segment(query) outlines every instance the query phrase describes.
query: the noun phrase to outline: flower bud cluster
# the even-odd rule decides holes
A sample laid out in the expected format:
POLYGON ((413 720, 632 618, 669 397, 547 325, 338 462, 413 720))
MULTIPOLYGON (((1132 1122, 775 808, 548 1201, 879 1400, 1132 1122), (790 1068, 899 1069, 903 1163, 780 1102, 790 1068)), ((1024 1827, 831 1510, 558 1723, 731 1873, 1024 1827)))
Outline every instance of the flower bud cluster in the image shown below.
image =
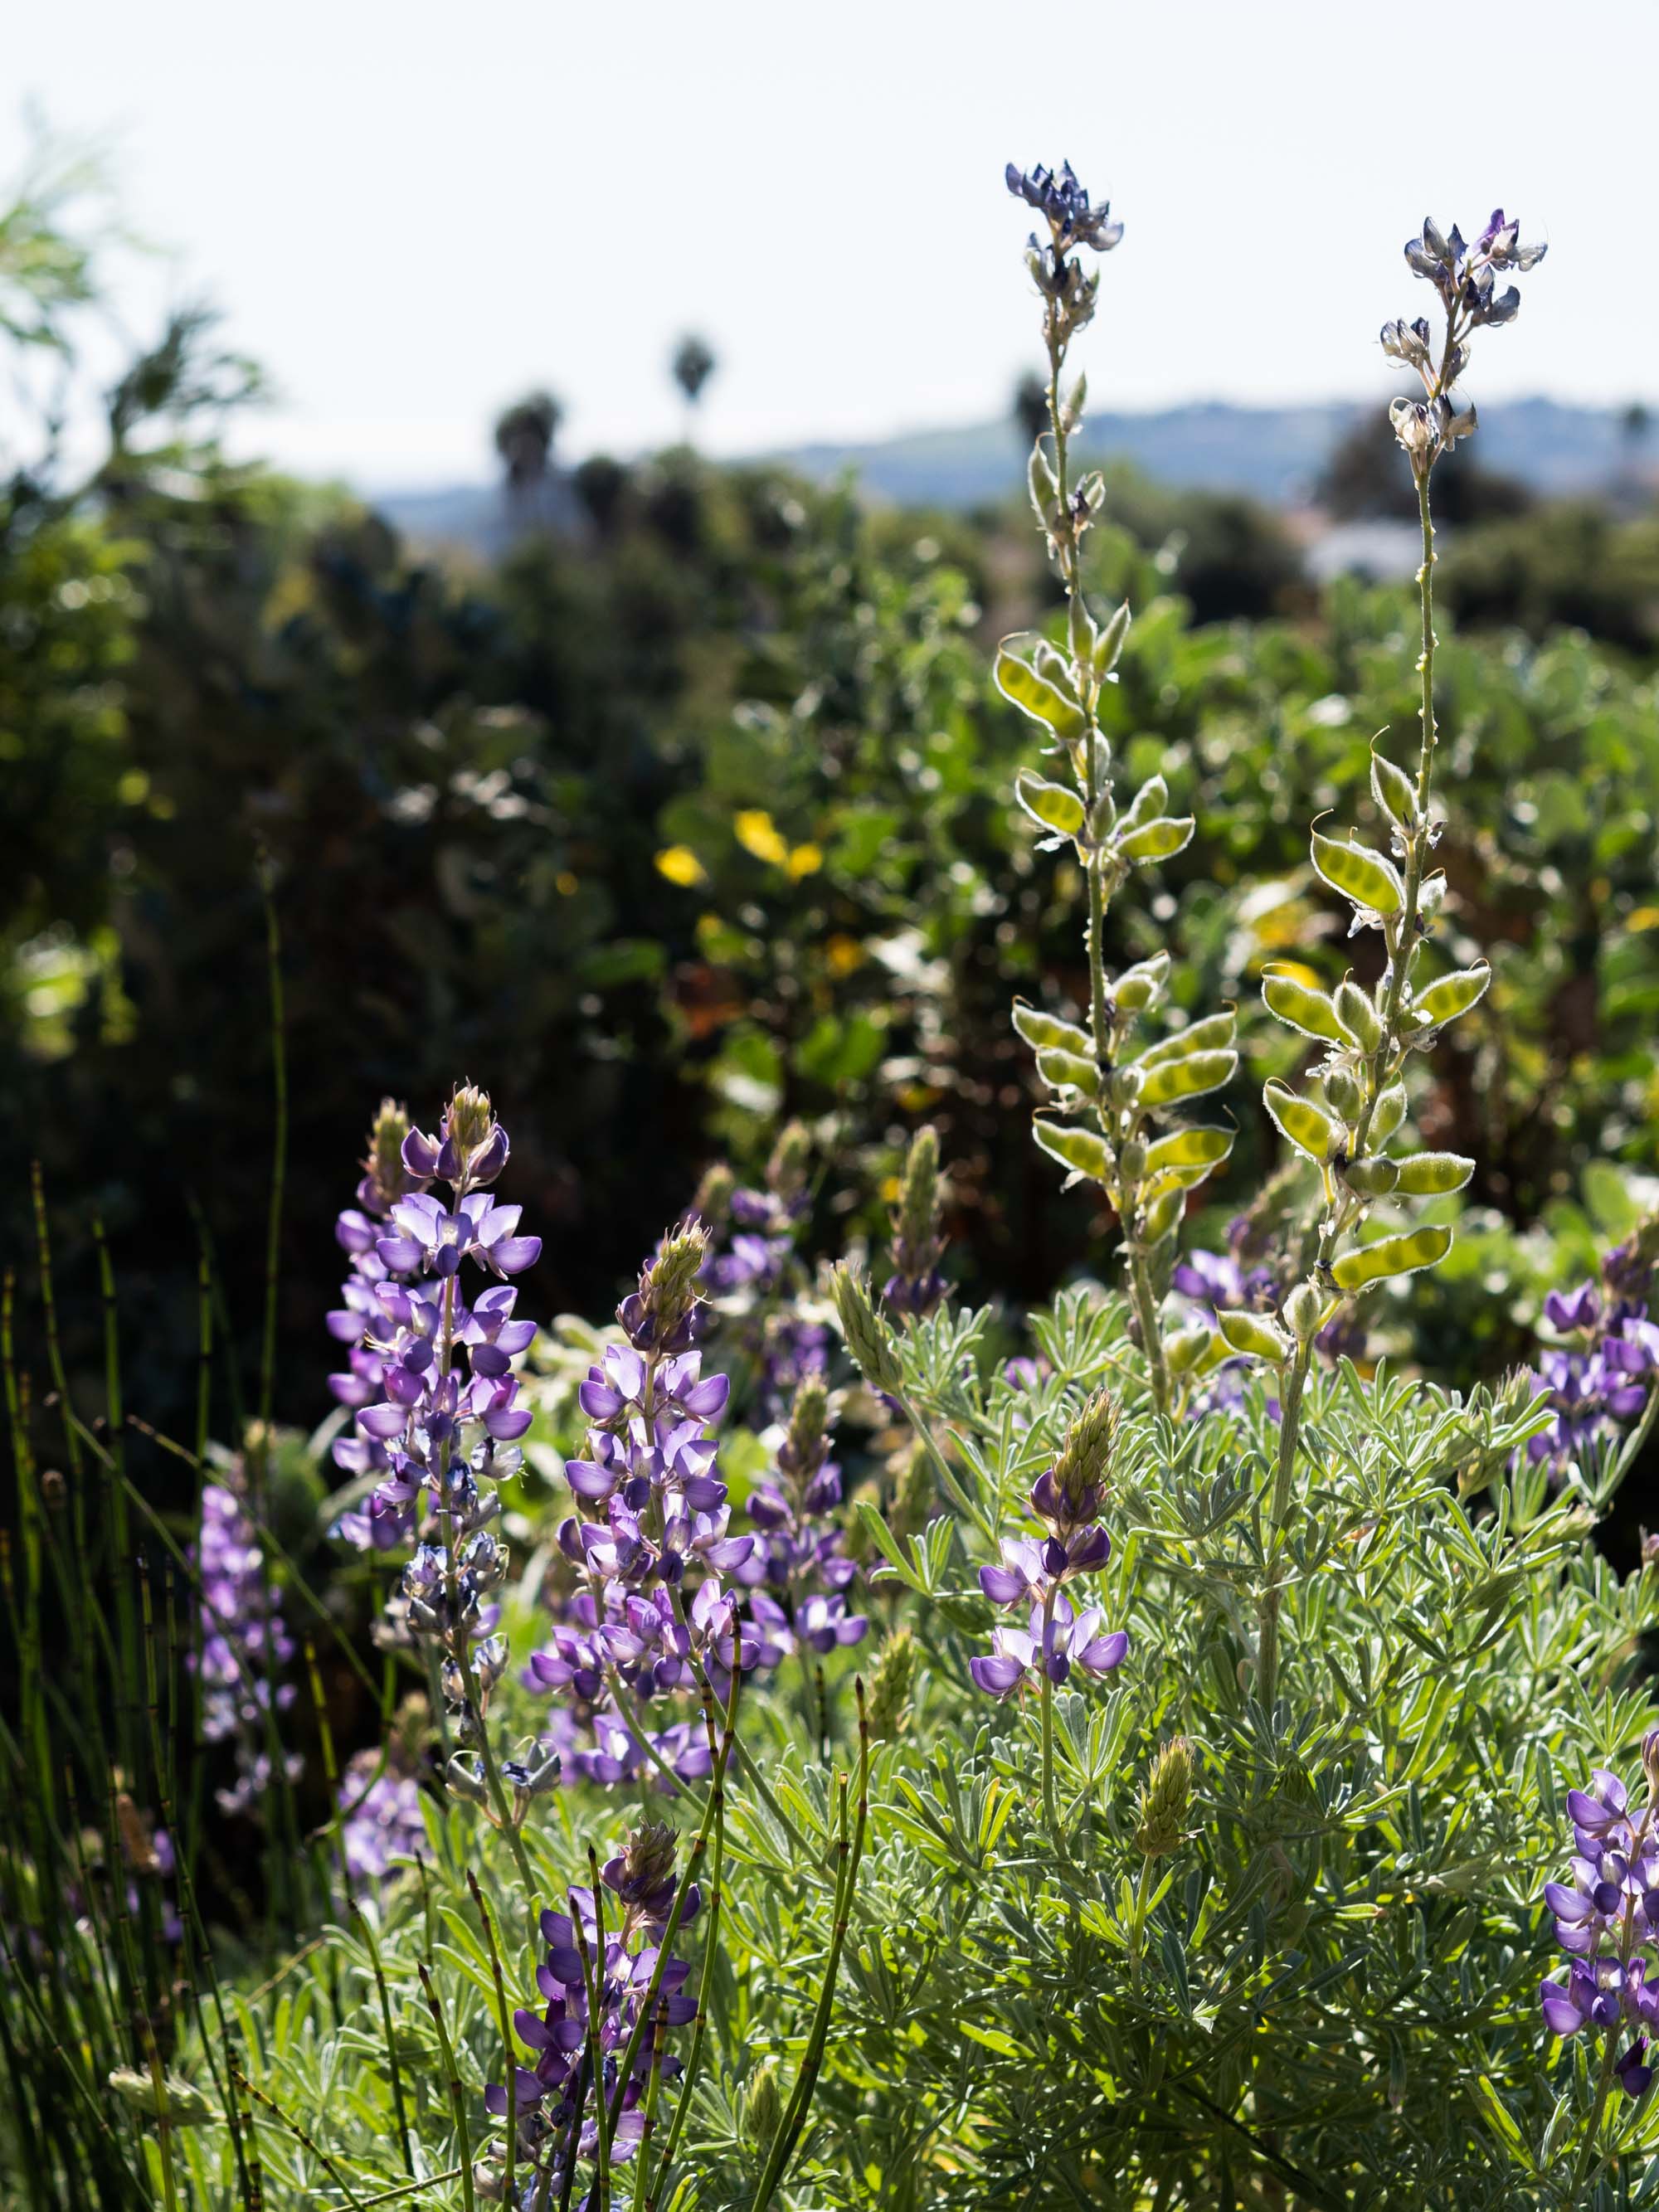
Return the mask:
POLYGON ((861 1641, 868 1627, 865 1615, 848 1613, 845 1594, 858 1574, 857 1564, 847 1555, 838 1514, 844 1497, 841 1468, 830 1457, 830 1397, 821 1379, 813 1376, 799 1384, 784 1438, 778 1449, 775 1476, 757 1483, 748 1498, 747 1515, 760 1533, 749 1556, 736 1569, 738 1581, 751 1592, 751 1609, 775 1638, 789 1645, 802 1644, 820 1654, 861 1641))
POLYGON ((883 1297, 893 1311, 920 1320, 930 1316, 945 1296, 945 1284, 939 1265, 945 1247, 940 1231, 939 1146, 936 1131, 926 1124, 914 1136, 908 1153, 898 1207, 892 1217, 892 1273, 884 1287, 883 1297))
POLYGON ((799 1382, 807 1375, 828 1373, 830 1338, 823 1322, 799 1312, 797 1293, 805 1286, 796 1248, 811 1206, 808 1182, 811 1139, 804 1125, 794 1121, 781 1131, 758 1188, 740 1187, 728 1167, 718 1166, 706 1172, 686 1220, 703 1224, 711 1237, 699 1285, 739 1339, 739 1349, 757 1364, 760 1407, 768 1418, 782 1418, 799 1382))
POLYGON ((1554 1920, 1556 1939, 1568 1959, 1565 1979, 1544 1982, 1539 1996, 1545 2024, 1553 2034, 1566 2039, 1587 2028, 1608 2033, 1628 2027, 1632 2038, 1615 2062, 1615 2074, 1625 2095, 1639 2099, 1651 2084, 1654 2069, 1648 2057, 1650 2039, 1659 2032, 1659 1972, 1647 1979, 1659 1948, 1659 1729, 1645 1738, 1642 1752, 1649 1792, 1642 1808, 1632 1807, 1624 1782, 1609 1770, 1595 1770, 1588 1790, 1571 1790, 1566 1800, 1576 1844, 1569 1881, 1547 1883, 1543 1899, 1554 1920))
MULTIPOLYGON (((423 1133, 388 1103, 377 1118, 357 1206, 340 1215, 336 1235, 352 1261, 340 1308, 328 1316, 331 1334, 348 1348, 349 1370, 330 1378, 336 1397, 354 1412, 356 1432, 336 1442, 334 1460, 347 1474, 378 1478, 363 1506, 342 1516, 336 1533, 376 1551, 414 1545, 379 1640, 426 1648, 434 1655, 453 1732, 463 1747, 480 1743, 489 1696, 508 1662, 494 1595, 507 1573, 508 1551, 495 1532, 501 1502, 494 1484, 520 1467, 520 1441, 531 1422, 512 1364, 534 1338, 534 1324, 514 1318, 516 1294, 508 1279, 536 1261, 541 1240, 520 1233, 520 1207, 497 1204, 488 1190, 507 1165, 511 1146, 485 1093, 465 1085, 455 1091, 434 1137, 423 1133), (491 1280, 466 1303, 460 1271, 469 1263, 491 1280), (448 1205, 431 1194, 434 1182, 448 1185, 448 1205)), ((465 1797, 483 1791, 477 1771, 458 1759, 451 1783, 465 1797)))
POLYGON ((1475 328, 1497 327, 1515 319, 1521 295, 1513 283, 1498 290, 1497 278, 1509 270, 1524 274, 1541 261, 1547 248, 1542 244, 1522 245, 1516 224, 1498 208, 1474 242, 1466 242, 1455 225, 1448 238, 1430 218, 1403 249, 1411 272, 1434 286, 1444 313, 1444 337, 1437 348, 1427 319, 1387 321, 1380 332, 1384 353, 1417 373, 1425 388, 1423 400, 1396 400, 1389 412, 1395 434, 1420 481, 1441 455, 1478 426, 1473 405, 1460 412, 1454 404, 1454 390, 1470 357, 1469 336, 1475 328))
POLYGON ((998 1626, 993 1632, 993 1652, 969 1660, 969 1672, 977 1687, 1001 1701, 1014 1694, 1034 1672, 1057 1686, 1067 1681, 1074 1668, 1089 1677, 1100 1678, 1120 1665, 1128 1649, 1127 1632, 1103 1632, 1101 1608, 1093 1603, 1076 1611, 1066 1586, 1105 1568, 1112 1548, 1106 1528, 1095 1518, 1100 1509, 1117 1427, 1117 1408, 1108 1393, 1097 1392, 1073 1421, 1054 1463, 1039 1475, 1029 1496, 1029 1510, 1043 1533, 1001 1538, 1001 1564, 979 1570, 981 1589, 994 1605, 1024 1614, 1024 1626, 998 1626))

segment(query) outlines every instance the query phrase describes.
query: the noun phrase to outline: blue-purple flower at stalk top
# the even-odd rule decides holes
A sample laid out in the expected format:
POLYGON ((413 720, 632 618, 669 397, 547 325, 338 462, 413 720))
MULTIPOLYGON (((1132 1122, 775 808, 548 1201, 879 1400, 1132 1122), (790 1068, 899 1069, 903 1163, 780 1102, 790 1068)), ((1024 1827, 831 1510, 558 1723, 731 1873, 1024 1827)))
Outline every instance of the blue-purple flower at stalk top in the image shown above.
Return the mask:
MULTIPOLYGON (((616 2101, 621 2064, 661 1959, 661 1945, 677 1893, 674 1831, 650 1822, 630 1833, 625 1848, 600 1871, 605 1897, 584 1886, 569 1890, 566 1912, 542 1911, 539 1929, 547 1950, 535 1976, 542 2005, 516 2011, 514 2027, 532 2062, 515 2069, 514 2083, 522 2206, 556 2202, 571 2166, 598 2151, 598 2104, 616 2101), (591 2079, 592 2050, 597 2041, 601 2078, 596 2088, 591 2079), (595 1970, 599 1990, 597 2009, 592 1997, 595 1970)), ((663 1964, 649 2022, 637 2041, 610 2140, 610 2160, 620 2165, 635 2155, 646 2134, 642 2101, 653 2069, 665 2084, 679 2075, 682 2062, 665 2048, 665 2034, 695 2019, 697 2002, 686 1990, 690 1964, 670 1955, 663 1964)), ((491 2082, 485 2090, 485 2107, 497 2119, 507 2118, 507 2086, 491 2082)), ((499 2165, 505 2147, 497 2143, 491 2153, 497 2170, 483 2169, 487 2194, 500 2194, 499 2165)), ((676 1932, 684 1929, 700 1909, 699 1892, 689 1887, 676 1932)))
POLYGON ((1115 1669, 1127 1652, 1127 1632, 1105 1632, 1099 1606, 1074 1607, 1067 1585, 1104 1569, 1110 1556, 1109 1536, 1097 1516, 1116 1437, 1118 1411, 1109 1394, 1101 1389, 1092 1396, 1072 1424, 1056 1462, 1039 1475, 1030 1495, 1030 1510, 1042 1533, 1001 1539, 1001 1562, 979 1570, 980 1586, 993 1603, 1016 1613, 1018 1621, 994 1631, 992 1654, 971 1658, 969 1670, 977 1687, 1000 1700, 1012 1695, 1034 1674, 1060 1686, 1075 1670, 1097 1680, 1115 1669))
MULTIPOLYGON (((493 1596, 507 1573, 507 1550, 494 1531, 501 1502, 493 1483, 517 1473, 531 1413, 520 1402, 513 1363, 534 1338, 534 1324, 515 1319, 512 1278, 535 1262, 541 1240, 520 1231, 520 1207, 497 1203, 489 1192, 511 1156, 507 1136, 483 1091, 463 1085, 453 1096, 434 1137, 411 1126, 403 1108, 385 1101, 376 1120, 356 1207, 341 1214, 336 1233, 353 1263, 340 1308, 329 1317, 331 1334, 349 1348, 349 1371, 331 1378, 337 1397, 353 1410, 356 1432, 336 1442, 334 1459, 345 1473, 378 1479, 363 1506, 341 1516, 336 1533, 374 1550, 414 1545, 380 1638, 426 1650, 434 1659, 452 1734, 464 1747, 481 1741, 490 1694, 508 1661, 493 1596), (489 1279, 469 1301, 461 1270, 469 1264, 489 1279), (447 1204, 432 1194, 434 1183, 447 1186, 447 1204)), ((538 1758, 526 1789, 515 1769, 511 1820, 522 1820, 531 1796, 557 1779, 538 1758)), ((478 1773, 457 1757, 449 1780, 460 1795, 482 1801, 478 1773)))
POLYGON ((750 1590, 751 1611, 786 1649, 802 1644, 823 1656, 834 1648, 861 1642, 868 1626, 866 1616, 848 1611, 846 1595, 860 1570, 844 1549, 844 1533, 836 1516, 844 1498, 841 1468, 830 1456, 830 1396, 821 1378, 811 1376, 798 1388, 787 1431, 777 1450, 775 1474, 756 1483, 747 1502, 747 1516, 760 1533, 747 1557, 736 1568, 737 1579, 750 1590))
POLYGON ((1587 2029, 1605 2033, 1631 2032, 1631 2040, 1616 2059, 1615 2074, 1626 2095, 1639 2098, 1652 2082, 1649 2044, 1659 2028, 1659 1729, 1644 1741, 1643 1760, 1648 1787, 1646 1803, 1635 1807, 1622 1780, 1610 1770, 1595 1769, 1588 1789, 1570 1790, 1566 1803, 1576 1844, 1568 1881, 1547 1882, 1543 1896, 1567 1960, 1564 1980, 1546 1980, 1539 1992, 1543 2021, 1553 2034, 1565 2039, 1587 2029))
POLYGON ((1397 319, 1383 324, 1380 340, 1385 354, 1418 373, 1425 390, 1423 400, 1395 400, 1389 415, 1397 438, 1421 483, 1438 456, 1478 426, 1474 407, 1456 411, 1452 393, 1470 357, 1469 338, 1475 328, 1500 326, 1516 318, 1521 295, 1513 283, 1498 290, 1496 278, 1507 272, 1527 273, 1545 258, 1545 245, 1520 243, 1517 223, 1499 208, 1473 243, 1466 242, 1456 225, 1447 236, 1430 218, 1403 249, 1412 274, 1431 283, 1438 296, 1445 318, 1444 340, 1438 343, 1426 319, 1397 319))
POLYGON ((1563 1468, 1640 1417, 1659 1376, 1659 1328, 1648 1316, 1655 1257, 1659 1254, 1659 1218, 1643 1223, 1632 1237, 1605 1257, 1600 1283, 1587 1281, 1567 1291, 1552 1291, 1545 1300, 1544 1320, 1560 1341, 1541 1351, 1534 1387, 1548 1393, 1554 1419, 1528 1447, 1531 1459, 1563 1468))
POLYGON ((884 1286, 883 1297, 898 1315, 922 1320, 934 1311, 945 1296, 945 1281, 939 1266, 945 1248, 940 1231, 939 1149, 936 1131, 926 1124, 915 1133, 908 1152, 897 1206, 892 1216, 891 1273, 884 1286))
MULTIPOLYGON (((704 1372, 699 1344, 712 1320, 703 1292, 710 1237, 702 1222, 684 1222, 665 1237, 617 1313, 629 1343, 608 1348, 578 1391, 589 1423, 581 1455, 566 1462, 565 1474, 577 1511, 558 1528, 559 1552, 577 1581, 545 1645, 531 1657, 524 1680, 567 1705, 592 1738, 592 1748, 575 1755, 576 1770, 599 1783, 629 1783, 647 1769, 684 1784, 702 1778, 713 1759, 705 1715, 728 1695, 732 1674, 775 1665, 793 1643, 796 1626, 752 1564, 763 1538, 732 1532, 726 1486, 719 1472, 717 1441, 707 1432, 726 1411, 731 1384, 725 1375, 704 1372), (696 1702, 667 1717, 640 1710, 673 1697, 696 1702)), ((813 1632, 837 1640, 842 1619, 827 1606, 811 1617, 813 1632)))
MULTIPOLYGON (((201 1731, 206 1741, 234 1743, 238 1771, 235 1784, 216 1791, 219 1805, 228 1814, 249 1812, 273 1781, 271 1714, 293 1704, 295 1687, 277 1679, 295 1653, 246 1504, 245 1479, 239 1461, 226 1469, 222 1480, 203 1486, 199 1539, 192 1554, 200 1599, 200 1642, 191 1663, 201 1677, 201 1731)), ((296 1754, 283 1754, 287 1778, 296 1780, 303 1765, 296 1754)))
POLYGON ((1103 253, 1118 245, 1124 232, 1121 222, 1111 220, 1109 202, 1093 205, 1067 160, 1056 173, 1040 164, 1029 172, 1023 172, 1012 161, 1006 166, 1005 177, 1010 192, 1034 209, 1049 226, 1053 244, 1061 252, 1076 245, 1084 245, 1103 253))

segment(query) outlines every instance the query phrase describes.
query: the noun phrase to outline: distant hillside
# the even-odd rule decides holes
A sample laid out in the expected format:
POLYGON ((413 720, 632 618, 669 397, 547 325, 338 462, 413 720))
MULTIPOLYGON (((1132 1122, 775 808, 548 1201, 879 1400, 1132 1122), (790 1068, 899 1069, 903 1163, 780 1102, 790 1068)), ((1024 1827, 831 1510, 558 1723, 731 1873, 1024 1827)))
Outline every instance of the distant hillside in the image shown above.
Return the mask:
MULTIPOLYGON (((1127 459, 1153 480, 1175 486, 1246 492, 1277 505, 1304 501, 1328 453, 1364 410, 1354 402, 1338 402, 1294 408, 1247 408, 1220 403, 1198 404, 1153 413, 1093 416, 1075 447, 1091 460, 1127 459)), ((952 430, 916 432, 866 445, 809 445, 777 456, 818 478, 851 467, 871 494, 902 504, 968 507, 1004 495, 1024 465, 1023 443, 1012 421, 1004 419, 952 430)), ((1614 477, 1621 458, 1620 411, 1579 407, 1538 398, 1495 404, 1483 419, 1479 442, 1483 465, 1552 494, 1599 489, 1614 477)))
MULTIPOLYGON (((1192 404, 1158 412, 1094 416, 1076 447, 1091 460, 1127 459, 1152 479, 1170 485, 1245 492, 1278 506, 1304 501, 1329 452, 1364 410, 1354 402, 1336 402, 1295 408, 1249 408, 1219 403, 1192 404)), ((815 443, 764 456, 823 481, 850 469, 871 496, 896 504, 960 508, 997 501, 1018 483, 1025 458, 1013 422, 1004 418, 957 428, 920 431, 858 444, 815 443)), ((1601 489, 1615 479, 1624 458, 1620 412, 1535 398, 1495 404, 1484 417, 1479 442, 1483 465, 1550 495, 1601 489)), ((390 520, 415 538, 494 551, 514 532, 499 489, 475 484, 384 495, 374 502, 390 520)))

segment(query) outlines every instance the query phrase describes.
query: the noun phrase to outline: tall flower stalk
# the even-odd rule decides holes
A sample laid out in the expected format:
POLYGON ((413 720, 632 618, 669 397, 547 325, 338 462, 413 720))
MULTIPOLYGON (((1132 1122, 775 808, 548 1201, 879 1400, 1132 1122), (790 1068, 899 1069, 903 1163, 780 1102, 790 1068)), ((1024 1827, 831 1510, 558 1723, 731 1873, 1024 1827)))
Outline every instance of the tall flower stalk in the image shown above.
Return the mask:
POLYGON ((1077 248, 1103 254, 1119 244, 1123 231, 1105 202, 1095 206, 1068 165, 1024 173, 1009 164, 1007 187, 1036 212, 1048 234, 1030 238, 1025 262, 1042 304, 1048 423, 1035 442, 1028 470, 1030 496, 1066 593, 1068 622, 1063 650, 1035 632, 1003 640, 994 663, 999 689, 1048 734, 1048 749, 1067 781, 1021 769, 1014 786, 1018 802, 1044 831, 1047 848, 1073 847, 1087 884, 1089 1000, 1086 1026, 1018 1004, 1013 1018, 1061 1115, 1082 1119, 1036 1118, 1036 1141, 1078 1179, 1095 1182, 1109 1196, 1121 1226, 1132 1300, 1156 1408, 1172 1406, 1176 1377, 1163 1336, 1159 1283, 1188 1191, 1227 1159, 1233 1138, 1225 1128, 1159 1130, 1172 1109, 1224 1085, 1237 1068, 1231 1008, 1132 1053, 1134 1030, 1163 1000, 1171 962, 1164 951, 1111 979, 1104 962, 1104 921, 1112 898, 1133 868, 1172 858, 1193 836, 1193 818, 1170 815, 1167 783, 1152 776, 1120 814, 1110 784, 1111 750, 1098 715, 1130 624, 1127 603, 1099 622, 1087 602, 1083 572, 1084 539, 1103 505, 1104 482, 1097 470, 1073 481, 1071 447, 1085 414, 1085 380, 1065 386, 1071 348, 1094 316, 1100 274, 1085 273, 1077 248))
POLYGON ((1323 1203, 1313 1269, 1289 1291, 1278 1315, 1221 1314, 1218 1331, 1234 1350, 1267 1360, 1281 1375, 1279 1438, 1270 1505, 1258 1646, 1257 1690, 1269 1711, 1277 1692, 1286 1541, 1306 1386, 1317 1338, 1353 1295, 1375 1283, 1437 1264, 1453 1243, 1449 1227, 1434 1224, 1361 1242, 1361 1233, 1379 1200, 1449 1195, 1468 1182, 1474 1163, 1446 1152, 1390 1153, 1385 1149, 1407 1117, 1406 1060, 1481 998, 1490 979, 1486 963, 1426 979, 1424 954, 1447 884, 1430 860, 1440 833, 1431 806, 1437 735, 1434 688, 1432 469, 1477 424, 1474 405, 1459 410, 1455 397, 1475 328, 1511 321, 1520 305, 1517 288, 1496 289, 1498 274, 1534 267, 1546 249, 1519 243, 1517 226, 1499 210, 1473 244, 1427 222, 1404 249, 1409 268, 1436 289, 1444 322, 1438 343, 1426 319, 1385 324, 1380 337, 1385 354, 1417 372, 1424 397, 1395 401, 1390 421, 1413 472, 1421 527, 1419 750, 1414 777, 1373 748, 1370 788, 1389 833, 1389 852, 1312 832, 1313 868, 1354 908, 1350 933, 1377 928, 1387 949, 1382 976, 1370 989, 1348 976, 1328 995, 1288 975, 1267 975, 1262 996, 1274 1018, 1326 1048, 1316 1072, 1318 1098, 1271 1079, 1262 1093, 1269 1114, 1291 1145, 1319 1165, 1323 1203))

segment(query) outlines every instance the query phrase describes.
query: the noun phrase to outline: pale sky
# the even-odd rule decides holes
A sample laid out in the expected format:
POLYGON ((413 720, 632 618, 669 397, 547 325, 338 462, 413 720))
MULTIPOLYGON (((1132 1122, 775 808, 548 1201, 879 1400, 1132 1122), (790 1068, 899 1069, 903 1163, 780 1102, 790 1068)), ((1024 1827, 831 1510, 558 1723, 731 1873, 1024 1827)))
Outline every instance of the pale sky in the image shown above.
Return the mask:
POLYGON ((48 7, 13 4, 3 40, 12 105, 0 118, 0 175, 21 164, 26 98, 62 133, 100 137, 112 149, 124 216, 169 258, 120 270, 124 316, 142 329, 165 298, 212 296, 234 343, 265 364, 280 396, 243 439, 287 465, 384 489, 485 477, 494 411, 538 383, 565 401, 568 449, 633 452, 678 434, 682 417, 665 361, 682 330, 704 332, 721 358, 698 432, 718 452, 973 421, 999 411, 1036 349, 1035 307, 1019 259, 1027 213, 1005 194, 1001 167, 1066 157, 1127 222, 1085 354, 1097 406, 1384 395, 1400 384, 1375 343, 1383 318, 1426 310, 1399 249, 1425 214, 1478 228, 1498 201, 1552 246, 1515 325, 1481 343, 1468 385, 1483 408, 1523 392, 1617 403, 1659 397, 1650 239, 1659 0, 1382 8, 1365 0, 1171 0, 1137 8, 967 0, 673 0, 577 6, 551 0, 93 0, 48 7))

